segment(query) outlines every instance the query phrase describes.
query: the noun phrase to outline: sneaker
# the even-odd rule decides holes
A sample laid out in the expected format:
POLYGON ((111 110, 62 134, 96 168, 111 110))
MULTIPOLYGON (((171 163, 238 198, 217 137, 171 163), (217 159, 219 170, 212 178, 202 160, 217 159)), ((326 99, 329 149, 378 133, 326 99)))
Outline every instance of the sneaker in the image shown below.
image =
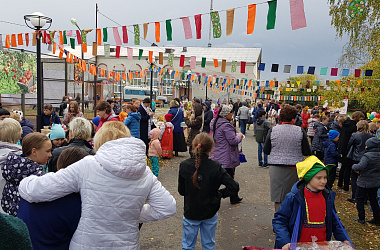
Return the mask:
POLYGON ((259 163, 259 167, 263 167, 263 164, 261 163, 259 163))
POLYGON ((356 221, 361 224, 365 224, 365 220, 362 220, 358 218, 353 218, 354 221, 356 221))
POLYGON ((380 220, 377 219, 376 221, 374 218, 370 220, 366 220, 366 222, 367 222, 374 225, 379 226, 380 226, 380 220))
POLYGON ((356 200, 352 198, 349 198, 346 200, 354 204, 356 203, 356 200))
POLYGON ((268 164, 265 164, 264 163, 263 168, 269 168, 268 164))

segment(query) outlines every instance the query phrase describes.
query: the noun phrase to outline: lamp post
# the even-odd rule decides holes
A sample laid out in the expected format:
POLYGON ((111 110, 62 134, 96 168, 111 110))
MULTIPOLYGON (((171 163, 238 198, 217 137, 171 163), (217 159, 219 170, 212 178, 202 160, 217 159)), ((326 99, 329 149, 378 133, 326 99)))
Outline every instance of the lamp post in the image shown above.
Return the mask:
POLYGON ((24 16, 24 21, 28 27, 37 31, 36 39, 37 45, 36 52, 37 56, 36 60, 37 82, 37 131, 40 132, 43 126, 43 122, 42 117, 44 100, 43 99, 43 84, 42 80, 41 61, 41 37, 40 30, 46 30, 50 28, 52 23, 52 19, 39 12, 35 12, 32 14, 24 16), (50 24, 47 28, 43 28, 46 24, 50 24))
POLYGON ((150 71, 151 69, 150 76, 150 93, 151 107, 152 111, 153 109, 153 68, 155 65, 155 60, 154 57, 152 62, 149 62, 147 58, 147 63, 150 65, 150 71))
MULTIPOLYGON (((84 84, 85 86, 84 79, 84 72, 82 69, 81 79, 82 77, 82 96, 81 94, 82 108, 83 114, 85 113, 85 109, 84 96, 84 89, 85 91, 84 84)), ((74 18, 72 18, 71 21, 72 24, 76 26, 79 30, 82 35, 82 31, 77 23, 76 19, 74 18)), ((83 45, 82 43, 81 50, 81 59, 84 60, 83 45)))

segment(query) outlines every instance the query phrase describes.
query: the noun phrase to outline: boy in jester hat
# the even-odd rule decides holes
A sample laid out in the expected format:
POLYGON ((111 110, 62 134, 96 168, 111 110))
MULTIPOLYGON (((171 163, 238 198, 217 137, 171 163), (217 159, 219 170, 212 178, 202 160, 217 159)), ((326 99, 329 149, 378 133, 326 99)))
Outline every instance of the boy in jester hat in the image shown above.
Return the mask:
POLYGON ((317 241, 330 241, 333 233, 336 240, 350 244, 343 228, 339 226, 339 222, 332 212, 335 208, 334 202, 336 194, 326 186, 329 169, 315 156, 311 156, 302 162, 296 164, 298 176, 301 180, 295 183, 290 193, 287 194, 284 201, 281 205, 279 209, 275 214, 272 223, 274 231, 276 235, 275 249, 290 249, 290 244, 293 234, 297 234, 297 242, 312 242, 312 236, 317 237, 317 241), (297 219, 299 208, 300 208, 299 223, 297 227, 295 224, 297 219))

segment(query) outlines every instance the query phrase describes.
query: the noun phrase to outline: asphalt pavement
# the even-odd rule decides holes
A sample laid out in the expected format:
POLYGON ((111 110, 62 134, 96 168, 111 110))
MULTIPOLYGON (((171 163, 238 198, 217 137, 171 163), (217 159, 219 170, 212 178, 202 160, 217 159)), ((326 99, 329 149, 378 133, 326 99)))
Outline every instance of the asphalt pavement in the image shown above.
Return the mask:
MULTIPOLYGON (((242 204, 232 205, 229 203, 229 199, 223 199, 221 203, 221 207, 219 211, 219 219, 216 234, 216 245, 215 249, 229 250, 234 249, 242 249, 243 246, 251 246, 267 248, 273 248, 275 237, 273 233, 271 221, 274 213, 274 205, 270 201, 269 169, 265 168, 259 168, 257 157, 257 144, 253 135, 253 126, 247 132, 243 145, 244 153, 248 162, 244 163, 237 167, 235 179, 240 183, 240 189, 239 196, 243 197, 242 204)), ((158 178, 162 184, 173 196, 176 200, 177 204, 177 211, 176 215, 166 220, 151 223, 147 223, 142 226, 140 237, 141 249, 181 249, 183 206, 184 202, 177 190, 178 173, 179 163, 189 157, 189 153, 181 153, 179 157, 176 157, 166 162, 164 166, 160 166, 160 173, 158 178)), ((201 249, 200 236, 198 234, 198 240, 195 249, 201 249)))

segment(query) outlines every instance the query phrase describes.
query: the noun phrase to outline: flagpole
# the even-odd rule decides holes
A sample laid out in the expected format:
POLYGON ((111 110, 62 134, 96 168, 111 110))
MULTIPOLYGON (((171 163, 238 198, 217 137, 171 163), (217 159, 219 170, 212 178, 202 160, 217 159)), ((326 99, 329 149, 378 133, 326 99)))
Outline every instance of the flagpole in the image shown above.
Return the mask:
POLYGON ((208 47, 211 47, 212 46, 211 43, 212 27, 212 24, 211 13, 213 10, 213 0, 211 0, 210 9, 210 19, 209 34, 209 40, 208 47))
MULTIPOLYGON (((93 103, 94 117, 98 116, 97 115, 96 107, 97 101, 97 82, 98 74, 96 73, 94 77, 93 97, 94 101, 93 103)), ((98 34, 97 30, 98 26, 98 6, 96 2, 96 39, 95 39, 97 43, 98 39, 98 34)), ((96 68, 98 67, 97 62, 97 54, 95 57, 95 64, 96 68)))

